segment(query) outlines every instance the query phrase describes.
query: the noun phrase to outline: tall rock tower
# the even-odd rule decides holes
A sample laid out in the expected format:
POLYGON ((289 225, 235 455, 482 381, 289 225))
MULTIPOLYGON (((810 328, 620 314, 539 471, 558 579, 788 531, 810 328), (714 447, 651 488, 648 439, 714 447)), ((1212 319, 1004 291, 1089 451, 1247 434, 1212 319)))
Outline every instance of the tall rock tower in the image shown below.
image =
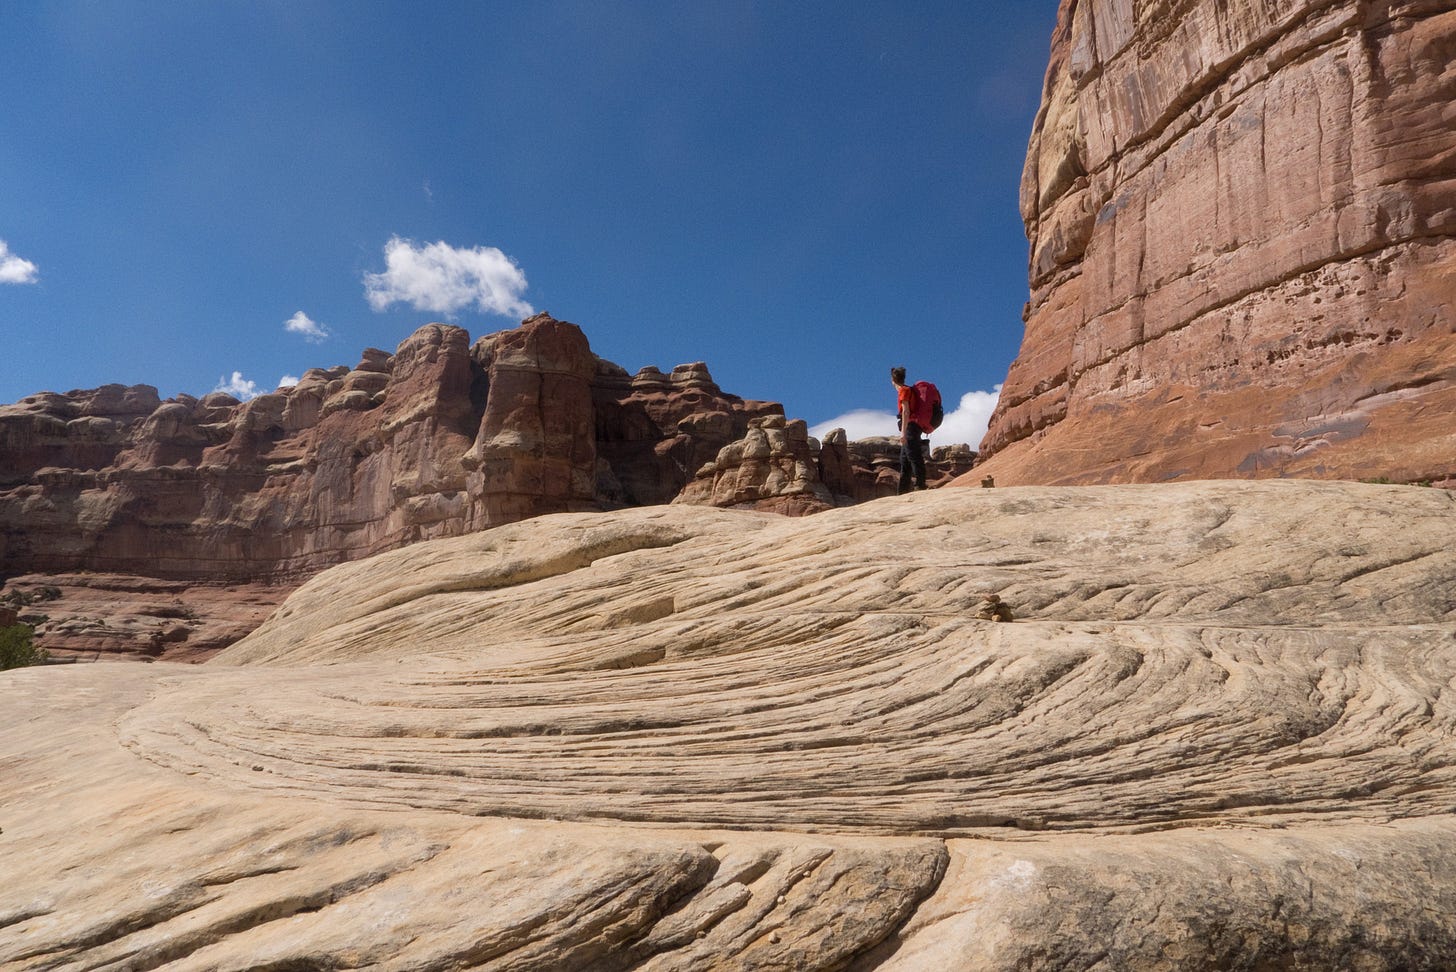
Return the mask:
POLYGON ((1041 107, 1030 144, 1020 196, 1031 249, 1025 335, 982 447, 986 471, 1002 483, 1093 483, 1229 477, 1448 479, 1456 475, 1456 1, 1438 0, 1062 0, 1041 107))

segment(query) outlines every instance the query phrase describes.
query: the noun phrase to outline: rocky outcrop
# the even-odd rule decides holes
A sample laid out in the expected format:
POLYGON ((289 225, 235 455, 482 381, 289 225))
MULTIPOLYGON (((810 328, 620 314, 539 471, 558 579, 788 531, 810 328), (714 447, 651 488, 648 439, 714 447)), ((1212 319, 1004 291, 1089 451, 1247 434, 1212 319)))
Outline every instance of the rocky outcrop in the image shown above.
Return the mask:
POLYGON ((837 504, 819 471, 818 444, 809 435, 804 420, 786 421, 781 415, 752 421, 745 437, 723 447, 714 460, 700 468, 696 477, 673 502, 684 504, 755 510, 793 515, 808 515, 833 508, 837 504))
POLYGON ((982 447, 990 473, 1003 483, 1146 481, 1208 477, 1387 478, 1394 481, 1443 480, 1456 474, 1456 237, 1456 134, 1448 109, 1456 98, 1456 5, 1446 0, 1232 0, 1173 0, 1136 4, 1115 0, 1063 0, 1040 110, 1027 159, 1020 202, 1032 248, 1025 336, 982 447))
POLYGON ((598 496, 619 505, 653 505, 671 502, 727 444, 746 435, 754 420, 783 416, 783 407, 775 403, 746 400, 724 393, 713 380, 706 365, 701 362, 678 366, 668 375, 653 367, 642 368, 634 377, 610 362, 599 361, 593 389, 598 457, 598 496))
POLYGON ((22 618, 38 630, 37 638, 53 661, 95 661, 102 657, 183 662, 201 662, 254 630, 286 599, 293 586, 262 583, 209 584, 135 576, 91 573, 13 576, 5 594, 16 605, 22 618))
POLYGON ((151 387, 34 396, 0 409, 0 476, 0 557, 7 574, 91 571, 205 582, 294 581, 326 566, 426 537, 460 533, 463 523, 445 526, 437 511, 454 503, 458 522, 464 510, 465 471, 460 462, 474 439, 479 417, 471 409, 472 374, 467 334, 459 328, 429 324, 401 344, 393 357, 370 351, 357 368, 310 369, 297 385, 241 403, 222 393, 159 402, 151 387), (84 445, 73 458, 67 451, 77 435, 84 445))
MULTIPOLYGON (((899 478, 900 441, 892 437, 877 437, 848 441, 842 430, 833 430, 824 437, 820 465, 825 481, 836 494, 856 503, 896 494, 899 478)), ((969 472, 978 460, 978 454, 964 443, 932 447, 926 457, 927 485, 931 488, 942 486, 969 472)))
POLYGON ((157 657, 212 650, 239 624, 261 620, 250 610, 237 611, 230 587, 272 603, 322 568, 426 539, 458 535, 543 514, 670 501, 697 466, 747 430, 750 418, 783 412, 775 403, 751 402, 721 392, 702 363, 679 367, 669 376, 647 368, 635 378, 594 356, 581 329, 543 314, 472 344, 464 329, 440 323, 423 326, 390 353, 368 348, 356 366, 308 370, 298 384, 242 403, 223 393, 161 401, 154 388, 112 386, 62 395, 42 392, 0 411, 0 578, 32 586, 90 573, 104 575, 106 616, 93 611, 93 586, 67 582, 38 632, 39 643, 63 652, 100 650, 157 657), (153 587, 167 581, 197 624, 154 625, 153 587))
POLYGON ((254 634, 203 666, 72 666, 5 673, 0 722, 6 764, 0 967, 663 969, 943 970, 1288 968, 1397 970, 1445 967, 1456 950, 1456 706, 1456 497, 1439 489, 1282 481, 1059 489, 936 490, 798 519, 676 506, 551 517, 389 552, 316 575, 254 634), (993 593, 1012 619, 978 618, 993 593))
POLYGON ((478 497, 467 528, 480 529, 552 512, 598 509, 595 491, 596 453, 593 435, 592 381, 597 363, 580 328, 548 318, 534 318, 518 329, 482 338, 473 349, 473 357, 485 376, 485 407, 475 444, 464 463, 474 472, 467 496, 478 497))
MULTIPOLYGON (((830 430, 822 442, 810 436, 803 420, 786 421, 780 414, 752 421, 745 437, 722 448, 712 462, 706 464, 673 502, 803 516, 896 494, 899 481, 899 440, 885 437, 848 441, 843 429, 830 430)), ((927 485, 934 489, 971 470, 977 455, 963 444, 934 448, 927 457, 927 485)))

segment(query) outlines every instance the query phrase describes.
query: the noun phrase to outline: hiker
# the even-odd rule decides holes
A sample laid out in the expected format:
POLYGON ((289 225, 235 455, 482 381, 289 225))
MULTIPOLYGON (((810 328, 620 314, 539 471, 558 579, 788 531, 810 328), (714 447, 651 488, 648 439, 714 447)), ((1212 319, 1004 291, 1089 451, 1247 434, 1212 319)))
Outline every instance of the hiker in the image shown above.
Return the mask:
POLYGON ((922 434, 929 431, 916 421, 920 410, 920 403, 915 388, 906 384, 906 370, 902 365, 891 368, 891 378, 897 392, 897 422, 901 435, 900 474, 897 495, 910 491, 913 477, 913 489, 926 490, 926 469, 922 434))

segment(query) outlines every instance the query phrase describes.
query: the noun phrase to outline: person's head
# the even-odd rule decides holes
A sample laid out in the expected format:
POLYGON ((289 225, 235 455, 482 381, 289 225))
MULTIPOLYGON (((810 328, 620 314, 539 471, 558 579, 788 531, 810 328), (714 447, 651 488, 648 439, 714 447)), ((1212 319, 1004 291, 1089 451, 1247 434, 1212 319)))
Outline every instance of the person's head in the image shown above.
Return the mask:
POLYGON ((898 386, 905 384, 906 374, 906 369, 902 366, 891 367, 891 375, 893 383, 898 386))

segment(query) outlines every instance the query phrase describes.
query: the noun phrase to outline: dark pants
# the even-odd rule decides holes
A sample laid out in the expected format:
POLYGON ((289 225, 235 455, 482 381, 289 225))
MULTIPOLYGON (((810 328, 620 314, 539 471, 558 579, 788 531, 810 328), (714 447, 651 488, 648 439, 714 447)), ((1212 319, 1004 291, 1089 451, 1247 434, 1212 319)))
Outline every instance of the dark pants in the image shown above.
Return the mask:
POLYGON ((926 470, 924 452, 924 443, 919 425, 910 422, 907 433, 902 443, 900 458, 900 477, 897 493, 902 494, 911 490, 912 478, 915 489, 926 489, 926 470))

